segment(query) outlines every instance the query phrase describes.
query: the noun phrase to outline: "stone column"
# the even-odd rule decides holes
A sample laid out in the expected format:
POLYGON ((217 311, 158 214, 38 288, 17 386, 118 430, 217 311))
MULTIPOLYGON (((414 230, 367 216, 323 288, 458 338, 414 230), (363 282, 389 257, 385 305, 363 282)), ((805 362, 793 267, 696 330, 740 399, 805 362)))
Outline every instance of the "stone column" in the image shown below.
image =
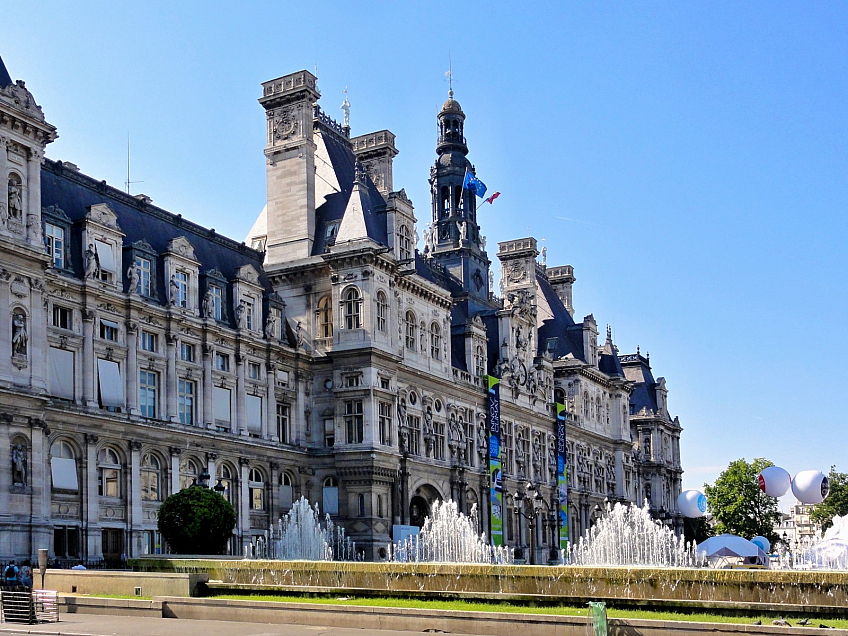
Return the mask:
POLYGON ((141 441, 129 441, 130 457, 128 492, 129 525, 129 536, 127 542, 127 556, 133 556, 141 554, 141 546, 143 518, 141 487, 141 441))
POLYGON ((179 422, 179 417, 177 403, 178 380, 176 366, 177 338, 170 334, 166 335, 167 349, 167 369, 166 390, 167 402, 166 419, 172 422, 179 422))
POLYGON ((98 406, 97 395, 95 388, 96 376, 97 371, 93 344, 95 315, 93 311, 84 308, 82 312, 83 322, 82 369, 83 377, 83 401, 86 407, 96 408, 98 406))
POLYGON ((27 197, 29 205, 24 214, 24 220, 27 231, 27 241, 38 248, 43 249, 41 234, 41 163, 44 151, 38 150, 30 150, 27 162, 27 197))
POLYGON ((212 368, 212 361, 214 354, 214 348, 204 344, 202 347, 202 361, 203 369, 202 386, 202 409, 198 419, 200 423, 204 423, 210 429, 214 428, 213 393, 212 368))
POLYGON ((245 547, 250 543, 250 511, 249 488, 249 459, 242 457, 239 458, 240 472, 240 498, 238 526, 239 534, 241 541, 243 555, 245 547))
POLYGON ((263 439, 270 439, 274 441, 279 441, 279 436, 276 423, 276 396, 275 392, 276 376, 276 366, 273 364, 267 364, 267 395, 266 399, 267 409, 267 415, 262 422, 262 432, 261 434, 263 439))
MULTIPOLYGON (((2 324, 0 328, 0 381, 12 383, 12 369, 11 358, 12 354, 11 337, 11 315, 9 308, 11 302, 10 295, 10 273, 0 266, 0 308, 3 308, 0 317, 2 324)), ((5 205, 5 201, 3 198, 0 202, 5 205)), ((5 151, 1 154, 5 157, 5 151)))
POLYGON ((127 336, 127 361, 125 372, 127 390, 126 395, 127 408, 130 415, 140 415, 138 403, 138 383, 139 377, 137 347, 137 339, 138 327, 136 322, 130 321, 126 322, 127 336))
POLYGON ((180 491, 180 459, 181 449, 176 447, 170 447, 171 465, 170 471, 171 483, 171 490, 170 494, 174 494, 180 491))
POLYGON ((236 390, 236 426, 233 426, 233 431, 242 436, 248 436, 248 432, 246 420, 245 385, 245 356, 240 353, 236 353, 236 371, 237 375, 236 390))
POLYGON ((83 474, 84 476, 87 504, 83 520, 88 529, 87 544, 87 559, 102 558, 102 541, 99 514, 99 496, 97 462, 97 448, 98 436, 91 434, 85 434, 86 452, 86 463, 83 474))

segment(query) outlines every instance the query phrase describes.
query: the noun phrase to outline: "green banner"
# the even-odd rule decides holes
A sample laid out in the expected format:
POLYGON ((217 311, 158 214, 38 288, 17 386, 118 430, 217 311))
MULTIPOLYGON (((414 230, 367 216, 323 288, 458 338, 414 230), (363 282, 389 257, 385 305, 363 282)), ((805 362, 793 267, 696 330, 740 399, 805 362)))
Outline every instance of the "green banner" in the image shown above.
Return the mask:
POLYGON ((496 546, 503 546, 503 498, 501 452, 501 429, 499 385, 499 379, 492 376, 487 376, 489 409, 488 416, 488 422, 489 436, 488 440, 489 454, 490 498, 490 532, 492 544, 496 546))
POLYGON ((560 549, 568 550, 569 532, 568 526, 567 481, 567 466, 565 405, 556 402, 556 434, 557 456, 557 476, 559 511, 558 509, 560 549))

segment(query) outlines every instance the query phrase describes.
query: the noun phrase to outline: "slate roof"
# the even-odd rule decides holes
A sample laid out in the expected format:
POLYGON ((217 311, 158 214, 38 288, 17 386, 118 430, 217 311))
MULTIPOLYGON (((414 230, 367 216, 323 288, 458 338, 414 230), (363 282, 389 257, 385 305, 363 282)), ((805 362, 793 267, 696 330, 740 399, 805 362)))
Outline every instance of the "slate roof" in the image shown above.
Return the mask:
MULTIPOLYGON (((653 377, 650 365, 647 359, 637 354, 633 360, 626 360, 622 365, 626 379, 634 383, 634 388, 630 398, 630 403, 634 408, 637 414, 643 407, 656 412, 658 410, 655 391, 657 384, 653 377)), ((631 355, 626 358, 633 358, 631 355)))
MULTIPOLYGON (((340 222, 343 217, 353 191, 356 158, 349 144, 337 138, 335 134, 326 130, 322 134, 329 158, 336 176, 340 192, 331 193, 319 206, 317 200, 315 236, 313 247, 313 255, 324 254, 326 247, 326 230, 329 223, 340 222)), ((386 204, 380 192, 368 176, 366 190, 362 195, 362 210, 368 237, 382 245, 388 246, 386 213, 384 213, 386 204)))
POLYGON ((547 350, 554 359, 564 358, 570 354, 577 359, 585 360, 583 350, 582 329, 580 325, 576 324, 551 285, 545 277, 537 273, 537 293, 542 295, 552 312, 554 318, 547 318, 539 325, 537 346, 539 356, 547 350), (556 339, 553 348, 549 349, 549 339, 556 339))
POLYGON ((13 83, 11 77, 6 68, 1 56, 0 57, 0 87, 5 87, 10 85, 13 83))
MULTIPOLYGON (((202 274, 216 268, 227 281, 235 277, 237 269, 249 263, 260 273, 260 285, 270 293, 271 288, 262 268, 263 254, 235 241, 150 204, 146 204, 127 194, 81 173, 64 168, 61 163, 46 159, 43 164, 41 182, 43 207, 55 205, 76 225, 72 228, 69 250, 71 268, 76 276, 82 278, 84 271, 80 221, 84 218, 90 206, 104 203, 116 214, 119 227, 125 234, 124 247, 143 239, 159 254, 166 251, 170 240, 184 235, 193 246, 202 274)), ((156 289, 161 303, 166 304, 163 266, 159 262, 157 269, 156 289)))

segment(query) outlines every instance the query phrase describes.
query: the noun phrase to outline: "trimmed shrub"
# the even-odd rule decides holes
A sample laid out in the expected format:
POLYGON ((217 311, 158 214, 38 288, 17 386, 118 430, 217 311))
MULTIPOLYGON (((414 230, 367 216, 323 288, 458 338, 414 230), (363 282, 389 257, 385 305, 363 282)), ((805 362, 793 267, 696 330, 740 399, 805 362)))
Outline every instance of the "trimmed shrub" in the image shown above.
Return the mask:
POLYGON ((234 509, 226 499, 213 490, 193 485, 167 498, 160 508, 158 519, 158 529, 174 554, 193 554, 216 555, 223 554, 236 522, 234 509))

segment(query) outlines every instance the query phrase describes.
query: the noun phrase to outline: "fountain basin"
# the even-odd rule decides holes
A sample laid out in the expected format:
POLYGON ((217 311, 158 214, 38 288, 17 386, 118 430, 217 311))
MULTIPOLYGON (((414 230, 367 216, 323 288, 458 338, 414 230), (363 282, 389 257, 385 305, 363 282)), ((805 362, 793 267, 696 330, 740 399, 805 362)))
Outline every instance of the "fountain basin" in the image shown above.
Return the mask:
POLYGON ((429 563, 392 563, 273 561, 166 557, 156 556, 130 560, 135 571, 155 572, 208 573, 210 588, 221 590, 268 592, 288 591, 466 598, 525 601, 540 603, 578 604, 591 600, 602 600, 619 607, 632 606, 709 608, 719 610, 771 611, 836 615, 848 615, 848 573, 833 571, 728 570, 638 567, 539 566, 429 563))

